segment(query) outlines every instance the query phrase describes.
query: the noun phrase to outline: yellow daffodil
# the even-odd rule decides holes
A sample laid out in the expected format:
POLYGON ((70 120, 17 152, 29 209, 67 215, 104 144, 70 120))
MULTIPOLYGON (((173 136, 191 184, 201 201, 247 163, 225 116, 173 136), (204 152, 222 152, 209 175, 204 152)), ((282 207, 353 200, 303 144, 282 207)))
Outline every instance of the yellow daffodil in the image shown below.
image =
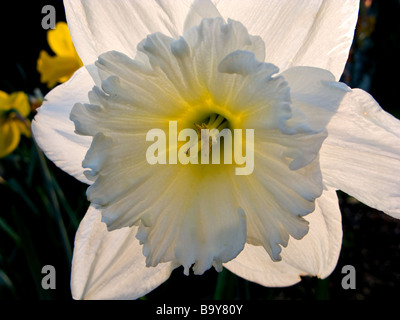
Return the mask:
POLYGON ((30 122, 27 118, 31 110, 28 97, 24 92, 15 92, 10 94, 0 91, 0 158, 7 156, 16 149, 20 141, 21 134, 30 137, 31 135, 30 126, 30 122))
POLYGON ((64 22, 58 22, 56 25, 56 29, 48 31, 47 36, 48 44, 55 54, 55 56, 51 56, 45 51, 41 50, 37 65, 37 69, 41 76, 40 82, 46 83, 49 88, 53 87, 58 83, 62 83, 68 80, 74 73, 77 70, 83 65, 81 60, 78 55, 73 44, 67 24, 64 22))
POLYGON ((134 299, 146 294, 167 279, 175 268, 182 266, 185 273, 201 274, 213 266, 218 272, 224 267, 244 278, 266 286, 288 286, 300 281, 303 274, 325 278, 332 272, 338 260, 342 237, 341 217, 336 190, 341 189, 365 203, 394 217, 400 218, 400 178, 393 173, 400 164, 400 122, 382 109, 368 93, 338 82, 345 66, 357 19, 359 1, 225 0, 75 1, 64 1, 69 25, 77 50, 85 65, 71 79, 48 94, 33 123, 33 131, 41 148, 54 163, 78 179, 90 185, 87 193, 91 205, 76 234, 71 285, 73 297, 77 299, 134 299), (254 133, 254 139, 242 143, 254 150, 254 167, 248 175, 235 174, 240 161, 230 164, 182 163, 173 158, 178 148, 185 158, 200 144, 207 152, 225 148, 214 129, 224 129, 234 133, 246 130, 254 133), (164 132, 170 144, 166 150, 159 149, 159 161, 148 162, 149 133, 164 132), (175 129, 201 133, 198 139, 179 149, 177 135, 168 132, 172 122, 175 129), (167 165, 162 157, 168 154, 170 161, 167 165))

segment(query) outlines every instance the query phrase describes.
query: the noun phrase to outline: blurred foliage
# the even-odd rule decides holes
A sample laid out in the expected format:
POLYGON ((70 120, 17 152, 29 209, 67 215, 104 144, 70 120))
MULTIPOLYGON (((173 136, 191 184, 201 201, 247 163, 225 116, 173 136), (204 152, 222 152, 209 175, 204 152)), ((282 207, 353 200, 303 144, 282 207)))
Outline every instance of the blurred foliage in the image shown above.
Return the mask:
MULTIPOLYGON (((60 300, 71 299, 69 286, 71 257, 75 231, 88 206, 85 194, 86 187, 54 166, 37 147, 32 139, 23 136, 17 149, 10 155, 0 160, 0 299, 55 299, 60 300), (43 290, 41 286, 42 267, 49 264, 56 268, 56 290, 43 290)), ((286 288, 266 288, 244 280, 225 270, 218 274, 213 270, 209 270, 202 276, 184 276, 182 269, 175 270, 169 280, 148 295, 145 299, 228 299, 261 300, 296 299, 325 300, 398 299, 400 283, 400 222, 362 204, 343 193, 339 193, 342 211, 344 233, 342 250, 337 267, 330 277, 324 280, 306 277, 299 284, 286 288), (342 266, 352 264, 357 270, 357 289, 344 291, 341 286, 342 266)), ((359 87, 370 92, 385 109, 400 118, 400 112, 397 95, 399 82, 397 76, 400 72, 400 21, 400 3, 396 0, 363 0, 354 43, 342 81, 353 87, 359 87)), ((40 75, 35 68, 40 51, 52 52, 46 40, 46 31, 41 28, 41 7, 51 3, 56 9, 58 21, 65 21, 62 1, 36 1, 8 3, 2 14, 22 12, 19 27, 10 29, 10 25, 16 24, 14 15, 1 18, 2 30, 6 30, 3 42, 7 46, 2 50, 3 60, 0 89, 6 92, 23 91, 32 97, 37 97, 39 92, 46 94, 48 90, 47 86, 40 82, 40 75)), ((31 118, 32 120, 41 97, 31 100, 31 118)))

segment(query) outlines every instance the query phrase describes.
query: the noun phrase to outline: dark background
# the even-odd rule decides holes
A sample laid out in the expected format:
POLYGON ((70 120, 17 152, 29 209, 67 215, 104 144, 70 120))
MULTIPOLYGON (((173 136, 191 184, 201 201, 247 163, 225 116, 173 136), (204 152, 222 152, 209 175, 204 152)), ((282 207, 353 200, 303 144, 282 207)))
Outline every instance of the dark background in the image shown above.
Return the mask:
MULTIPOLYGON (((65 231, 71 248, 78 223, 86 211, 88 204, 85 198, 85 186, 55 167, 50 161, 46 161, 53 180, 58 185, 59 217, 55 214, 50 202, 47 188, 41 168, 39 155, 30 139, 23 138, 17 151, 10 156, 0 160, 0 207, 0 299, 19 300, 53 299, 60 300, 71 299, 69 287, 70 271, 69 258, 60 236, 60 229, 65 231), (41 267, 47 264, 55 266, 57 273, 57 290, 43 290, 39 284, 42 278, 41 267)), ((304 278, 301 283, 287 288, 265 288, 237 277, 227 271, 217 274, 213 269, 200 276, 184 276, 182 269, 176 270, 168 281, 148 295, 145 299, 232 299, 271 300, 276 299, 395 300, 400 298, 400 222, 380 212, 370 208, 340 192, 344 234, 342 250, 337 267, 328 279, 304 278), (343 265, 353 265, 356 270, 356 290, 344 290, 341 285, 343 276, 341 272, 343 265)), ((363 1, 356 36, 347 67, 342 80, 353 87, 359 87, 371 93, 384 109, 400 118, 399 91, 400 59, 400 2, 396 0, 363 1)), ((57 21, 66 21, 62 1, 36 1, 10 1, 1 9, 0 20, 2 37, 1 56, 0 90, 8 92, 23 91, 32 95, 34 88, 40 88, 44 94, 48 92, 46 86, 40 83, 40 77, 36 70, 36 63, 40 50, 51 52, 46 40, 46 31, 41 28, 42 6, 49 4, 56 8, 57 21)), ((392 168, 396 175, 398 168, 392 168)))

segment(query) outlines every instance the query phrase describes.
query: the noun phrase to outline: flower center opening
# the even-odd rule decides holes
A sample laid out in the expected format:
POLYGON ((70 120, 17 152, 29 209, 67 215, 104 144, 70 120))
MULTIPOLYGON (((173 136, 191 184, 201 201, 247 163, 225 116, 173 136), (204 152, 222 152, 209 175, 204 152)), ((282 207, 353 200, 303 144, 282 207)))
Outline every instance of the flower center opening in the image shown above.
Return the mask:
POLYGON ((194 121, 194 128, 197 134, 197 140, 190 144, 185 152, 185 153, 191 157, 197 157, 202 160, 198 163, 205 164, 232 164, 231 157, 232 159, 233 145, 233 135, 231 130, 229 121, 224 116, 217 113, 212 113, 199 121, 194 121))
MULTIPOLYGON (((208 165, 204 169, 209 168, 215 175, 213 168, 218 168, 213 166, 208 166, 209 164, 216 165, 234 165, 231 168, 239 169, 236 174, 251 174, 254 168, 254 131, 250 129, 243 129, 238 126, 239 118, 233 115, 227 115, 211 111, 210 113, 202 115, 192 122, 195 129, 189 128, 188 130, 194 132, 195 138, 191 137, 189 142, 182 140, 178 148, 183 151, 186 158, 181 162, 184 164, 195 164, 208 165)), ((209 171, 208 170, 199 170, 204 174, 209 171)))
MULTIPOLYGON (((204 120, 199 123, 195 123, 194 126, 198 136, 197 146, 197 150, 200 154, 202 152, 207 155, 211 156, 212 146, 218 144, 218 138, 221 132, 225 129, 229 128, 229 124, 228 120, 221 115, 214 113, 204 120)), ((186 152, 186 154, 190 153, 190 150, 196 146, 191 146, 186 152)))

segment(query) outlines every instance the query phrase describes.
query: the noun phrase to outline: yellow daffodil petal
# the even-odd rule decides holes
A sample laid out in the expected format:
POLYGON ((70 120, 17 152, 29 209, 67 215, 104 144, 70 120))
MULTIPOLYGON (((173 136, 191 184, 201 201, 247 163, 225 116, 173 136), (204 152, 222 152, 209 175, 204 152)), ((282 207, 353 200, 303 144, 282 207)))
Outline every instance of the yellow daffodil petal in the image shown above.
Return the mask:
POLYGON ((41 76, 41 82, 46 83, 49 88, 53 87, 58 83, 63 83, 69 79, 83 64, 75 49, 69 32, 67 24, 63 22, 60 22, 56 24, 56 29, 48 31, 47 36, 49 45, 56 55, 51 57, 46 51, 41 51, 37 63, 37 69, 41 76))
POLYGON ((64 57, 68 56, 73 57, 77 56, 75 48, 72 41, 68 26, 65 22, 57 22, 55 30, 49 30, 47 34, 47 40, 50 47, 54 53, 58 56, 64 56, 64 57))
POLYGON ((21 133, 28 137, 31 137, 30 125, 30 121, 26 118, 29 114, 31 110, 28 97, 24 92, 15 92, 10 94, 0 91, 0 157, 6 156, 15 150, 19 143, 21 133))
POLYGON ((0 119, 0 158, 4 157, 8 155, 14 151, 17 147, 20 141, 20 129, 15 121, 8 121, 4 119, 0 119))
POLYGON ((62 83, 68 80, 81 65, 79 61, 75 58, 70 56, 50 56, 46 51, 41 51, 37 64, 37 68, 41 76, 40 82, 47 83, 48 88, 54 87, 58 83, 62 83))
POLYGON ((30 114, 31 110, 31 109, 28 96, 23 92, 14 92, 9 95, 9 100, 8 102, 11 108, 11 109, 15 109, 21 116, 26 117, 30 114))
POLYGON ((16 110, 21 116, 25 117, 29 115, 31 110, 28 97, 24 92, 14 92, 10 94, 5 93, 7 92, 0 91, 0 112, 3 111, 16 110))
POLYGON ((9 105, 8 100, 9 102, 9 97, 7 93, 3 91, 0 90, 0 112, 9 110, 9 105))
POLYGON ((29 138, 32 136, 31 131, 31 125, 29 120, 27 119, 22 119, 15 122, 21 134, 29 138))

